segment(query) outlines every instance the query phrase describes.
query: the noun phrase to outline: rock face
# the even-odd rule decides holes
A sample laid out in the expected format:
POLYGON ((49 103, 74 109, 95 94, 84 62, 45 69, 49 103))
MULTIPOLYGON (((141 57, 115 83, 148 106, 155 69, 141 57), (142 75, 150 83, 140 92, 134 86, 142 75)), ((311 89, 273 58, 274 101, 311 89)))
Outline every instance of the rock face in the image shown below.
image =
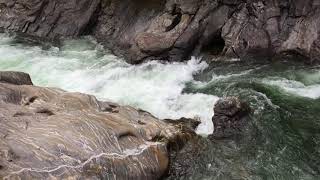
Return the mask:
MULTIPOLYGON (((146 112, 128 107, 124 107, 111 103, 98 101, 95 97, 89 95, 77 93, 69 93, 59 89, 32 86, 29 81, 23 81, 27 77, 25 73, 0 72, 0 179, 124 179, 158 179, 167 171, 169 160, 169 144, 177 140, 186 139, 194 135, 190 125, 184 126, 185 121, 161 121, 146 112), (22 79, 21 83, 18 79, 22 79)), ((188 121, 189 124, 197 123, 188 121)))
POLYGON ((78 1, 60 0, 2 0, 0 4, 0 27, 13 31, 24 32, 30 35, 50 38, 76 36, 84 34, 92 34, 101 42, 118 55, 124 55, 129 63, 139 63, 146 60, 155 59, 174 61, 186 60, 192 55, 222 56, 246 59, 260 57, 270 59, 277 56, 300 55, 309 62, 319 62, 320 52, 320 2, 316 0, 193 0, 85 0, 78 1))
POLYGON ((22 72, 16 72, 4 71, 0 71, 0 82, 5 83, 20 85, 33 85, 32 81, 31 80, 30 75, 22 72))
POLYGON ((85 33, 92 20, 94 21, 94 18, 99 9, 100 0, 0 0, 0 27, 10 31, 21 32, 38 37, 52 39, 61 37, 75 37, 85 33))
POLYGON ((223 138, 227 138, 234 135, 239 134, 245 126, 246 122, 247 124, 245 117, 249 114, 250 110, 250 107, 245 103, 239 100, 238 98, 234 97, 226 97, 228 98, 223 98, 219 100, 216 104, 214 108, 214 112, 215 112, 214 116, 212 119, 214 126, 214 131, 212 135, 210 135, 210 138, 219 138, 217 139, 223 138))

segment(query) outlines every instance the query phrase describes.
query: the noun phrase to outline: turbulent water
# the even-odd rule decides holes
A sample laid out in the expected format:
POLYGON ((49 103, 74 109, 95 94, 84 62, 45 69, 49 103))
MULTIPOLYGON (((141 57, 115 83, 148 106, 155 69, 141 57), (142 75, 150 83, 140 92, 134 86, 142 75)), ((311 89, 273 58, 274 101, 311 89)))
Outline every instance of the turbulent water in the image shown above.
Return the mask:
POLYGON ((122 105, 129 105, 146 110, 160 118, 164 118, 177 119, 182 117, 195 118, 200 118, 203 122, 197 131, 201 134, 207 134, 213 131, 210 121, 213 114, 213 106, 218 97, 200 93, 190 94, 182 92, 188 82, 193 82, 193 75, 205 69, 208 65, 204 62, 200 63, 198 59, 193 59, 186 63, 182 63, 162 64, 155 61, 140 65, 132 66, 128 64, 123 60, 114 56, 107 52, 93 40, 89 38, 85 38, 78 40, 65 41, 60 48, 52 47, 44 49, 42 46, 32 46, 19 43, 19 41, 3 34, 0 38, 0 70, 10 70, 23 71, 30 74, 35 85, 54 87, 58 87, 70 91, 92 94, 103 100, 107 100, 118 103, 122 105))
POLYGON ((60 48, 23 43, 3 33, 0 37, 0 70, 14 70, 28 72, 36 85, 57 87, 68 90, 92 94, 103 100, 110 100, 125 105, 129 105, 146 110, 161 118, 199 117, 203 122, 197 131, 202 134, 208 134, 212 132, 213 128, 210 120, 213 114, 213 105, 219 97, 228 96, 238 96, 249 103, 253 110, 248 127, 243 131, 243 135, 234 139, 213 142, 205 141, 206 146, 192 161, 191 168, 185 176, 181 175, 182 179, 306 179, 320 179, 320 67, 314 66, 306 66, 297 62, 291 63, 285 62, 268 64, 270 65, 246 63, 239 61, 207 64, 199 59, 194 58, 185 63, 170 63, 164 64, 156 61, 134 66, 128 64, 107 52, 93 40, 87 37, 82 39, 65 41, 60 48))

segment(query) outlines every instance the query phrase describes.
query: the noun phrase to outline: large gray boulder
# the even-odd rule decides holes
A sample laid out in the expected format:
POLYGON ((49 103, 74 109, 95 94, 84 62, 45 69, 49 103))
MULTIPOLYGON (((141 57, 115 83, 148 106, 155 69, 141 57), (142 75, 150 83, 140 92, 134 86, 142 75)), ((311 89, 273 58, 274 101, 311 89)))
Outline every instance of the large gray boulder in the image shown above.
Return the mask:
MULTIPOLYGON (((158 179, 165 174, 169 164, 169 150, 172 143, 182 143, 195 135, 193 129, 197 123, 190 120, 173 121, 169 120, 161 121, 147 112, 129 107, 107 102, 98 101, 94 96, 78 93, 70 93, 59 89, 38 87, 30 85, 20 85, 26 83, 0 81, 0 179, 151 179, 158 179)), ((14 77, 19 77, 22 73, 10 74, 14 77)), ((3 77, 1 72, 0 77, 3 77)))
POLYGON ((227 138, 241 134, 246 127, 248 118, 246 118, 249 114, 251 110, 248 104, 244 102, 242 102, 239 98, 235 97, 227 97, 221 99, 215 104, 214 111, 214 115, 212 119, 212 121, 214 125, 214 131, 212 135, 210 135, 210 138, 216 139, 220 139, 227 138))

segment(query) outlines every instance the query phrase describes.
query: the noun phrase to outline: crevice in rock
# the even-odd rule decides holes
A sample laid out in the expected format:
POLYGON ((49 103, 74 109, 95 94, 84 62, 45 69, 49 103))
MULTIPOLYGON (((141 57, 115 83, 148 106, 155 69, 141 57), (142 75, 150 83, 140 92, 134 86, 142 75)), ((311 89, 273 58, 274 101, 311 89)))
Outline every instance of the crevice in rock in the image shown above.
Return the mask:
POLYGON ((248 43, 244 38, 242 42, 243 42, 243 47, 246 48, 248 47, 248 43))
POLYGON ((120 139, 128 137, 133 137, 137 138, 138 137, 136 133, 132 131, 128 130, 123 132, 122 132, 117 135, 118 140, 122 140, 120 139))
POLYGON ((177 6, 175 3, 172 9, 172 13, 171 11, 172 16, 174 16, 174 19, 172 21, 171 25, 170 25, 166 28, 166 32, 168 32, 175 28, 181 21, 182 15, 182 10, 178 7, 177 6))
POLYGON ((140 120, 138 120, 138 124, 142 125, 146 125, 146 123, 140 120))
POLYGON ((27 106, 35 102, 35 100, 39 97, 36 96, 31 97, 29 100, 26 100, 28 101, 24 104, 27 106))
POLYGON ((30 113, 22 112, 18 112, 14 114, 13 117, 17 117, 28 116, 32 116, 32 114, 30 113))
MULTIPOLYGON (((139 115, 144 116, 150 116, 154 118, 157 118, 150 113, 150 112, 140 109, 136 110, 138 111, 139 115)), ((140 124, 139 121, 138 123, 140 124)), ((144 122, 143 124, 145 124, 144 122)))
POLYGON ((102 10, 102 5, 100 2, 97 8, 90 19, 87 25, 83 27, 85 28, 81 31, 80 32, 81 35, 89 35, 93 34, 93 33, 96 29, 98 23, 98 19, 100 14, 102 10))
POLYGON ((109 104, 106 106, 101 108, 101 111, 104 112, 115 113, 119 113, 119 108, 118 110, 119 107, 115 105, 109 104))
POLYGON ((180 13, 176 14, 171 24, 171 26, 170 24, 167 28, 166 26, 166 32, 168 32, 175 28, 181 21, 182 14, 179 12, 180 13))
POLYGON ((225 42, 223 38, 221 36, 221 30, 218 32, 213 36, 212 36, 211 40, 210 40, 202 46, 201 51, 201 53, 205 54, 210 55, 218 56, 222 54, 223 51, 225 46, 225 42))
POLYGON ((43 115, 51 116, 55 114, 50 110, 45 108, 44 109, 40 109, 35 112, 39 114, 45 114, 43 115))
POLYGON ((25 123, 25 130, 28 130, 29 124, 29 122, 27 120, 25 123))

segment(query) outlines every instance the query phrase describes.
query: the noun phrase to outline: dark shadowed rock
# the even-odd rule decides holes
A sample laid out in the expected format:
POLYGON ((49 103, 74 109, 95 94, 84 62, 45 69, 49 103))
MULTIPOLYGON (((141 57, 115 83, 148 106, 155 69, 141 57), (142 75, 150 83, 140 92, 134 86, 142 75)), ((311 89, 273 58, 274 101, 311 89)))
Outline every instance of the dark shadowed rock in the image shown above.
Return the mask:
POLYGON ((247 124, 245 117, 248 116, 248 115, 250 111, 250 107, 245 103, 240 101, 238 98, 234 97, 226 97, 228 98, 223 98, 218 101, 215 105, 214 110, 214 115, 212 119, 214 126, 214 131, 212 135, 210 135, 210 138, 227 138, 234 135, 241 133, 241 131, 245 128, 246 122, 247 124))
POLYGON ((22 72, 3 71, 2 71, 0 71, 0 82, 5 83, 13 84, 18 85, 33 85, 33 84, 31 80, 30 75, 22 72))
POLYGON ((278 0, 276 1, 249 1, 246 3, 241 4, 223 28, 222 34, 224 39, 226 40, 225 55, 229 56, 242 58, 247 57, 266 57, 270 59, 275 56, 289 55, 293 55, 293 59, 297 53, 298 54, 311 62, 317 61, 317 59, 314 55, 314 52, 317 52, 317 46, 320 32, 319 29, 320 26, 319 21, 319 13, 320 7, 317 0, 300 0, 294 1, 278 0))
POLYGON ((0 3, 0 27, 15 32, 21 32, 38 37, 51 39, 61 37, 75 37, 84 33, 90 23, 94 18, 99 9, 100 0, 2 0, 0 3))
POLYGON ((5 80, 0 82, 0 179, 144 179, 149 180, 158 179, 166 173, 169 163, 169 151, 172 144, 179 144, 195 135, 193 129, 195 122, 186 120, 174 121, 161 121, 147 112, 126 106, 122 106, 112 103, 98 101, 94 96, 78 93, 70 93, 59 89, 38 87, 20 84, 27 84, 24 78, 30 77, 23 73, 1 72, 0 77, 5 77, 5 80))
POLYGON ((292 1, 287 0, 265 1, 254 0, 254 1, 229 0, 225 1, 193 0, 180 1, 172 0, 163 1, 159 2, 155 0, 149 3, 143 0, 139 0, 140 3, 133 1, 129 2, 125 1, 109 1, 109 4, 104 7, 109 10, 102 13, 97 22, 97 27, 94 32, 95 36, 103 42, 117 54, 125 55, 129 62, 136 63, 150 59, 163 59, 171 61, 179 61, 188 59, 191 55, 222 56, 239 58, 244 59, 261 58, 269 60, 276 56, 283 55, 293 55, 298 54, 304 57, 309 62, 317 62, 320 56, 319 51, 319 15, 320 4, 315 0, 310 0, 306 2, 302 0, 292 1), (126 7, 126 12, 122 11, 123 7, 126 7))
POLYGON ((319 62, 320 52, 319 48, 320 30, 320 4, 318 0, 229 0, 114 0, 11 0, 2 0, 0 4, 0 28, 43 38, 53 39, 61 37, 74 37, 85 34, 90 34, 94 36, 108 48, 118 55, 123 55, 127 61, 134 64, 149 60, 183 61, 193 56, 204 55, 208 57, 215 57, 220 56, 241 58, 241 60, 263 58, 269 60, 275 57, 289 57, 298 55, 304 57, 306 62, 319 62))
MULTIPOLYGON (((237 97, 228 97, 219 100, 216 104, 214 109, 215 113, 213 120, 215 131, 207 139, 206 137, 194 136, 188 140, 185 144, 176 151, 173 149, 170 154, 170 161, 169 172, 165 179, 169 180, 184 179, 201 179, 212 176, 212 174, 204 174, 201 177, 202 173, 206 173, 207 168, 215 167, 219 171, 224 166, 221 159, 231 157, 231 154, 238 151, 239 144, 243 143, 242 139, 246 141, 251 138, 251 134, 242 133, 249 136, 242 137, 238 136, 234 139, 234 135, 239 135, 244 130, 250 129, 246 127, 247 123, 246 117, 250 111, 249 106, 245 103, 241 102, 237 97), (223 153, 227 154, 222 157, 215 155, 223 153)), ((225 176, 221 179, 234 179, 230 176, 225 176)))

